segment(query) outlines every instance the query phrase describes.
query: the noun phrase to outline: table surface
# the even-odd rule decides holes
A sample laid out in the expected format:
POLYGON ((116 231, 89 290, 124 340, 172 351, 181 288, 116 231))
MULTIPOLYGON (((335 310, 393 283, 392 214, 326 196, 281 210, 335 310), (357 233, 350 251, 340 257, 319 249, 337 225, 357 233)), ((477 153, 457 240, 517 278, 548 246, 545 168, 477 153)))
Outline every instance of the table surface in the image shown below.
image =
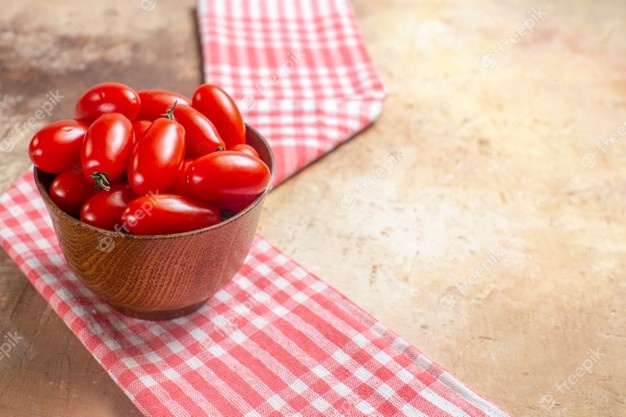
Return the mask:
MULTIPOLYGON (((271 192, 264 209, 259 231, 287 254, 340 291, 474 389, 516 416, 626 416, 626 263, 624 237, 626 143, 621 143, 626 131, 626 31, 623 1, 556 0, 542 4, 526 1, 453 0, 381 1, 352 1, 369 50, 390 92, 384 111, 377 124, 271 192), (349 193, 355 204, 342 204, 349 193)), ((88 86, 110 79, 139 88, 169 88, 189 95, 202 78, 193 0, 170 2, 156 0, 153 11, 142 10, 140 1, 7 0, 0 15, 0 127, 4 137, 0 157, 0 191, 6 190, 30 165, 25 152, 31 135, 46 122, 71 116, 75 98, 88 86), (63 96, 50 117, 36 113, 55 92, 63 96)), ((10 357, 0 359, 0 416, 137 416, 139 412, 56 315, 4 252, 0 252, 0 337, 21 336, 10 357)))

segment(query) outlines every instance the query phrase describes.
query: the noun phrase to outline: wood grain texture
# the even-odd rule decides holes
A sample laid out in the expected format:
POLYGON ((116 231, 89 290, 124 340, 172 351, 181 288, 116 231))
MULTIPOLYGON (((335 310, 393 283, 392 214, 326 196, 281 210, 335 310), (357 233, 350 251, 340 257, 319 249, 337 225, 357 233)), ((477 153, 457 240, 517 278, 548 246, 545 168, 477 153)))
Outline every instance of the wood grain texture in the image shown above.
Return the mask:
MULTIPOLYGON (((544 3, 531 31, 520 29, 541 3, 526 1, 352 0, 371 55, 390 92, 383 114, 375 126, 274 190, 265 202, 259 231, 289 255, 313 271, 469 385, 516 416, 626 416, 626 306, 624 225, 626 148, 620 128, 626 119, 626 35, 623 23, 623 1, 559 0, 544 3), (592 350, 601 354, 589 372, 578 372, 592 350), (555 401, 554 409, 543 409, 541 399, 555 401), (343 204, 348 193, 354 204, 343 204)), ((158 86, 190 94, 201 78, 192 1, 158 2, 152 12, 141 11, 139 2, 103 2, 8 0, 0 17, 0 123, 14 140, 10 152, 0 153, 0 189, 5 190, 27 167, 27 136, 17 131, 44 102, 46 93, 57 89, 66 97, 41 124, 71 113, 75 96, 97 81, 116 80, 141 88, 158 86)), ((140 414, 48 307, 4 253, 0 253, 0 312, 3 334, 16 330, 25 338, 13 361, 0 362, 0 414, 15 416, 131 416, 140 414)))

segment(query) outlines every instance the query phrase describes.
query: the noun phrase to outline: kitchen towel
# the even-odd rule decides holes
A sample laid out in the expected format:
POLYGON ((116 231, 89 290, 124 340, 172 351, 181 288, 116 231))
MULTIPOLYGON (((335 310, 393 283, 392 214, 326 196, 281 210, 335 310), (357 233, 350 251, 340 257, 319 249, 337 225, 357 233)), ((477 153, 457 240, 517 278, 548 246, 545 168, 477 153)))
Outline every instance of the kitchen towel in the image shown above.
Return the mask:
POLYGON ((200 0, 198 8, 199 24, 204 61, 205 81, 220 85, 234 97, 245 114, 246 121, 262 133, 272 145, 276 161, 275 180, 277 184, 368 126, 380 115, 386 94, 384 87, 368 55, 348 0, 200 0))
POLYGON ((32 173, 26 173, 0 199, 0 243, 36 288, 121 388, 145 415, 161 417, 242 416, 412 416, 447 417, 506 416, 503 412, 476 394, 335 290, 291 260, 258 235, 245 264, 235 277, 202 308, 186 317, 168 321, 152 322, 129 318, 119 314, 81 284, 65 264, 46 209, 35 187, 32 173))
MULTIPOLYGON (((280 252, 261 236, 257 236, 244 266, 230 283, 197 312, 176 320, 153 322, 131 319, 116 312, 79 283, 65 263, 47 213, 29 171, 0 198, 0 243, 35 287, 140 410, 148 416, 456 416, 503 416, 507 415, 467 387, 325 283, 280 252)), ((385 91, 368 57, 348 2, 307 0, 201 1, 198 7, 207 81, 219 84, 235 95, 246 114, 247 121, 261 131, 272 144, 277 160, 278 183, 370 124, 381 111, 385 91)))

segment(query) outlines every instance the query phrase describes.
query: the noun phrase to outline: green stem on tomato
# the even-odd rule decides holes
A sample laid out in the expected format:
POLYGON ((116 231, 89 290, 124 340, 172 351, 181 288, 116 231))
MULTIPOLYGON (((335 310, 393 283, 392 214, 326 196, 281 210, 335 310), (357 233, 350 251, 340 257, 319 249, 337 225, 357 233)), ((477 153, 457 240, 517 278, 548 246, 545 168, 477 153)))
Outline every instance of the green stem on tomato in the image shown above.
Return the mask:
POLYGON ((166 113, 162 114, 162 116, 171 120, 176 120, 174 116, 174 111, 177 104, 177 100, 176 100, 173 105, 172 108, 167 109, 166 113))
POLYGON ((91 174, 91 178, 96 181, 97 186, 102 189, 106 191, 110 191, 110 182, 108 178, 106 173, 99 172, 95 172, 91 174))

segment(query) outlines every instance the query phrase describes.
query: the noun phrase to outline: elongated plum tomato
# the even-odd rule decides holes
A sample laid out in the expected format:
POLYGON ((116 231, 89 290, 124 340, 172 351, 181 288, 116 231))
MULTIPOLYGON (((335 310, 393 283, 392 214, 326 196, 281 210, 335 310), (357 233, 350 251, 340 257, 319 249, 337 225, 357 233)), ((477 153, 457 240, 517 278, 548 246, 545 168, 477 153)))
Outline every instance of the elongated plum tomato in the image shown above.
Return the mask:
POLYGON ((140 196, 134 193, 128 184, 124 183, 116 183, 112 184, 109 191, 101 190, 92 196, 85 202, 80 211, 80 220, 93 226, 113 231, 120 231, 124 229, 121 220, 122 214, 127 205, 140 196))
POLYGON ((122 215, 122 221, 127 230, 132 234, 141 235, 151 235, 180 233, 195 230, 214 225, 221 221, 220 212, 215 205, 191 199, 187 197, 170 194, 160 194, 158 195, 142 196, 133 201, 127 206, 122 215))
POLYGON ((135 135, 135 141, 140 141, 143 136, 152 123, 151 121, 143 120, 137 120, 133 122, 133 127, 135 135))
POLYGON ((169 109, 173 108, 176 102, 176 108, 191 107, 191 100, 180 94, 173 91, 152 89, 153 90, 142 90, 138 92, 141 102, 140 111, 137 119, 152 121, 164 116, 169 109))
POLYGON ((185 130, 177 121, 164 118, 159 118, 152 123, 145 133, 143 137, 136 145, 128 167, 128 181, 133 191, 140 195, 163 193, 167 191, 175 182, 185 155, 185 130))
POLYGON ((140 109, 141 103, 138 93, 130 87, 120 83, 108 82, 95 85, 86 91, 77 102, 75 108, 75 118, 91 122, 98 118, 100 115, 113 112, 122 114, 128 118, 131 122, 136 119, 140 109))
POLYGON ((89 126, 86 122, 69 119, 50 123, 37 132, 33 137, 29 145, 29 156, 34 165, 39 169, 46 172, 54 174, 58 174, 72 169, 79 165, 83 139, 89 126))
POLYGON ((236 145, 241 144, 246 142, 246 130, 243 118, 235 102, 230 95, 218 86, 210 84, 202 84, 196 90, 192 99, 192 105, 209 119, 215 127, 220 137, 226 144, 226 149, 230 149, 236 145))
POLYGON ((81 208, 86 201, 97 192, 96 187, 84 177, 83 173, 79 170, 73 169, 60 174, 52 182, 50 186, 49 193, 51 199, 61 210, 73 217, 79 218, 81 208))
POLYGON ((250 155, 234 151, 223 151, 212 153, 198 159, 191 164, 187 171, 187 190, 191 197, 216 204, 220 209, 238 212, 248 205, 269 186, 271 175, 269 168, 263 161, 250 155))
POLYGON ((188 107, 178 107, 177 104, 173 111, 174 119, 180 123, 184 127, 185 131, 186 153, 185 157, 189 159, 196 159, 209 153, 221 150, 225 150, 225 144, 220 137, 215 128, 208 118, 194 108, 188 107))
POLYGON ((231 150, 248 154, 257 158, 259 158, 259 155, 255 148, 247 144, 238 144, 231 148, 231 150))
POLYGON ((81 164, 85 177, 107 190, 110 183, 120 177, 126 170, 133 146, 134 134, 132 123, 123 115, 119 113, 107 113, 102 115, 92 123, 86 133, 81 152, 81 164))
POLYGON ((184 196, 188 196, 187 185, 187 170, 188 168, 194 160, 190 159, 185 159, 181 165, 178 175, 174 183, 167 192, 171 194, 175 194, 184 196))

